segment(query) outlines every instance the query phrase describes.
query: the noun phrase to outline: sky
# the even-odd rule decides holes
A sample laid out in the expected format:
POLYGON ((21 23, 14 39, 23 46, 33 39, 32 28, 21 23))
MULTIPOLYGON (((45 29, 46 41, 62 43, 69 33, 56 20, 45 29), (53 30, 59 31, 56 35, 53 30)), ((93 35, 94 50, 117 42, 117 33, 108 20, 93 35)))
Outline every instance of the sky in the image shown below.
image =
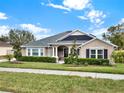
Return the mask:
POLYGON ((61 32, 73 30, 80 30, 83 32, 90 33, 95 35, 100 38, 101 38, 102 33, 106 32, 108 27, 124 22, 124 0, 0 0, 0 35, 4 35, 8 33, 10 29, 14 29, 13 28, 17 29, 26 30, 32 32, 36 37, 38 39, 53 35, 61 32))

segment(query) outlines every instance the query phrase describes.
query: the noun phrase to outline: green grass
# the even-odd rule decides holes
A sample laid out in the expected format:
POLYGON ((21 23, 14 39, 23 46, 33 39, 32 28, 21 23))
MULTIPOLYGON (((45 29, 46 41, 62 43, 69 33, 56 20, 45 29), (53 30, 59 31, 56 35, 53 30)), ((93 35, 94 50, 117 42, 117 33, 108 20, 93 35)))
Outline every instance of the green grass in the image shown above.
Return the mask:
POLYGON ((36 74, 22 73, 14 73, 4 72, 0 72, 0 90, 3 91, 7 91, 15 93, 124 93, 124 81, 122 80, 118 81, 110 80, 100 79, 84 78, 73 76, 65 76, 47 75, 36 74))
POLYGON ((0 63, 0 67, 4 67, 19 68, 25 68, 40 69, 44 69, 59 70, 64 70, 75 71, 90 72, 107 73, 120 74, 124 74, 124 64, 117 64, 114 66, 79 66, 64 64, 47 63, 35 62, 24 62, 21 64, 14 64, 7 62, 3 62, 5 63, 0 63))

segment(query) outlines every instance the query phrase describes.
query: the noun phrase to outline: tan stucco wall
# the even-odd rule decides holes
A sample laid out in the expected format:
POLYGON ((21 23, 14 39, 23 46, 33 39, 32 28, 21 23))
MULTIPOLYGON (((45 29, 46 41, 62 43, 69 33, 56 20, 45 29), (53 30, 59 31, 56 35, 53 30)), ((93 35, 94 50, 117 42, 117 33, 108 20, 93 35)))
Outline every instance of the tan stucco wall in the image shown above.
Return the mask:
POLYGON ((50 48, 46 47, 45 50, 45 56, 52 56, 52 48, 50 48))
POLYGON ((0 47, 0 56, 7 55, 7 53, 11 51, 12 49, 12 47, 0 47))
POLYGON ((26 56, 26 48, 22 48, 21 52, 22 54, 22 56, 26 56))
POLYGON ((108 44, 106 44, 106 43, 99 40, 95 40, 93 41, 92 41, 89 43, 81 47, 80 52, 80 56, 78 57, 86 58, 86 49, 96 48, 100 49, 98 48, 104 49, 108 49, 108 57, 110 60, 110 57, 114 49, 114 47, 108 44))

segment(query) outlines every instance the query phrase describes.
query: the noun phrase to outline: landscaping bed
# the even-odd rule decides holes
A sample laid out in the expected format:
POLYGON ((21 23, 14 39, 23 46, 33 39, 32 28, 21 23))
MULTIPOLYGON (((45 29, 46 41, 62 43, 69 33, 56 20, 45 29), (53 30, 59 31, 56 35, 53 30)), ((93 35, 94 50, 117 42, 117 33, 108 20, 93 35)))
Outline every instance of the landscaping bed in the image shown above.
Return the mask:
POLYGON ((100 79, 84 78, 73 76, 69 76, 51 75, 42 75, 38 74, 20 73, 16 73, 4 72, 0 72, 0 90, 3 91, 8 91, 14 93, 123 93, 124 89, 123 84, 124 86, 124 82, 123 80, 117 81, 119 80, 113 81, 115 80, 100 79))
POLYGON ((15 64, 8 62, 2 62, 4 63, 0 63, 0 67, 17 68, 24 68, 39 69, 44 69, 55 70, 59 70, 74 71, 89 72, 105 73, 120 74, 124 74, 124 64, 117 64, 114 66, 101 66, 89 65, 87 66, 81 65, 65 64, 48 63, 36 62, 23 62, 20 64, 15 64))

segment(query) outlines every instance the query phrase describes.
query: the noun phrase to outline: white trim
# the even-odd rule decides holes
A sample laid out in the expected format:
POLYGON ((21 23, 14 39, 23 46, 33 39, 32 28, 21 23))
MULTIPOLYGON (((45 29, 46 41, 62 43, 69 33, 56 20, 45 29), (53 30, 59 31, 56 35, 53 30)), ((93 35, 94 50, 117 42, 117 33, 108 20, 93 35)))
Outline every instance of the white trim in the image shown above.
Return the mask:
POLYGON ((92 49, 94 48, 90 49, 89 50, 89 58, 91 58, 91 55, 95 55, 95 58, 98 59, 98 54, 99 56, 98 51, 98 50, 102 50, 102 54, 100 55, 102 55, 102 59, 104 59, 104 49, 99 49, 101 48, 97 49, 97 48, 92 49), (95 54, 91 54, 91 50, 95 50, 95 54))
POLYGON ((34 49, 38 49, 38 56, 45 56, 44 53, 45 55, 44 48, 26 48, 26 56, 34 56, 33 53, 32 49, 33 50, 34 49), (30 55, 28 55, 28 49, 30 49, 30 55), (43 49, 43 55, 41 55, 41 49, 43 49))
POLYGON ((42 55, 41 54, 41 49, 38 49, 38 56, 42 55))
POLYGON ((58 57, 58 47, 55 47, 56 53, 56 57, 58 57))
POLYGON ((53 58, 55 56, 54 51, 55 53, 54 49, 56 48, 52 47, 53 50, 52 51, 53 55, 52 53, 53 58))
POLYGON ((47 55, 45 53, 45 48, 41 48, 43 49, 43 56, 47 55))
POLYGON ((49 47, 47 46, 25 46, 23 45, 20 47, 24 48, 22 47, 27 48, 40 48, 49 47))

